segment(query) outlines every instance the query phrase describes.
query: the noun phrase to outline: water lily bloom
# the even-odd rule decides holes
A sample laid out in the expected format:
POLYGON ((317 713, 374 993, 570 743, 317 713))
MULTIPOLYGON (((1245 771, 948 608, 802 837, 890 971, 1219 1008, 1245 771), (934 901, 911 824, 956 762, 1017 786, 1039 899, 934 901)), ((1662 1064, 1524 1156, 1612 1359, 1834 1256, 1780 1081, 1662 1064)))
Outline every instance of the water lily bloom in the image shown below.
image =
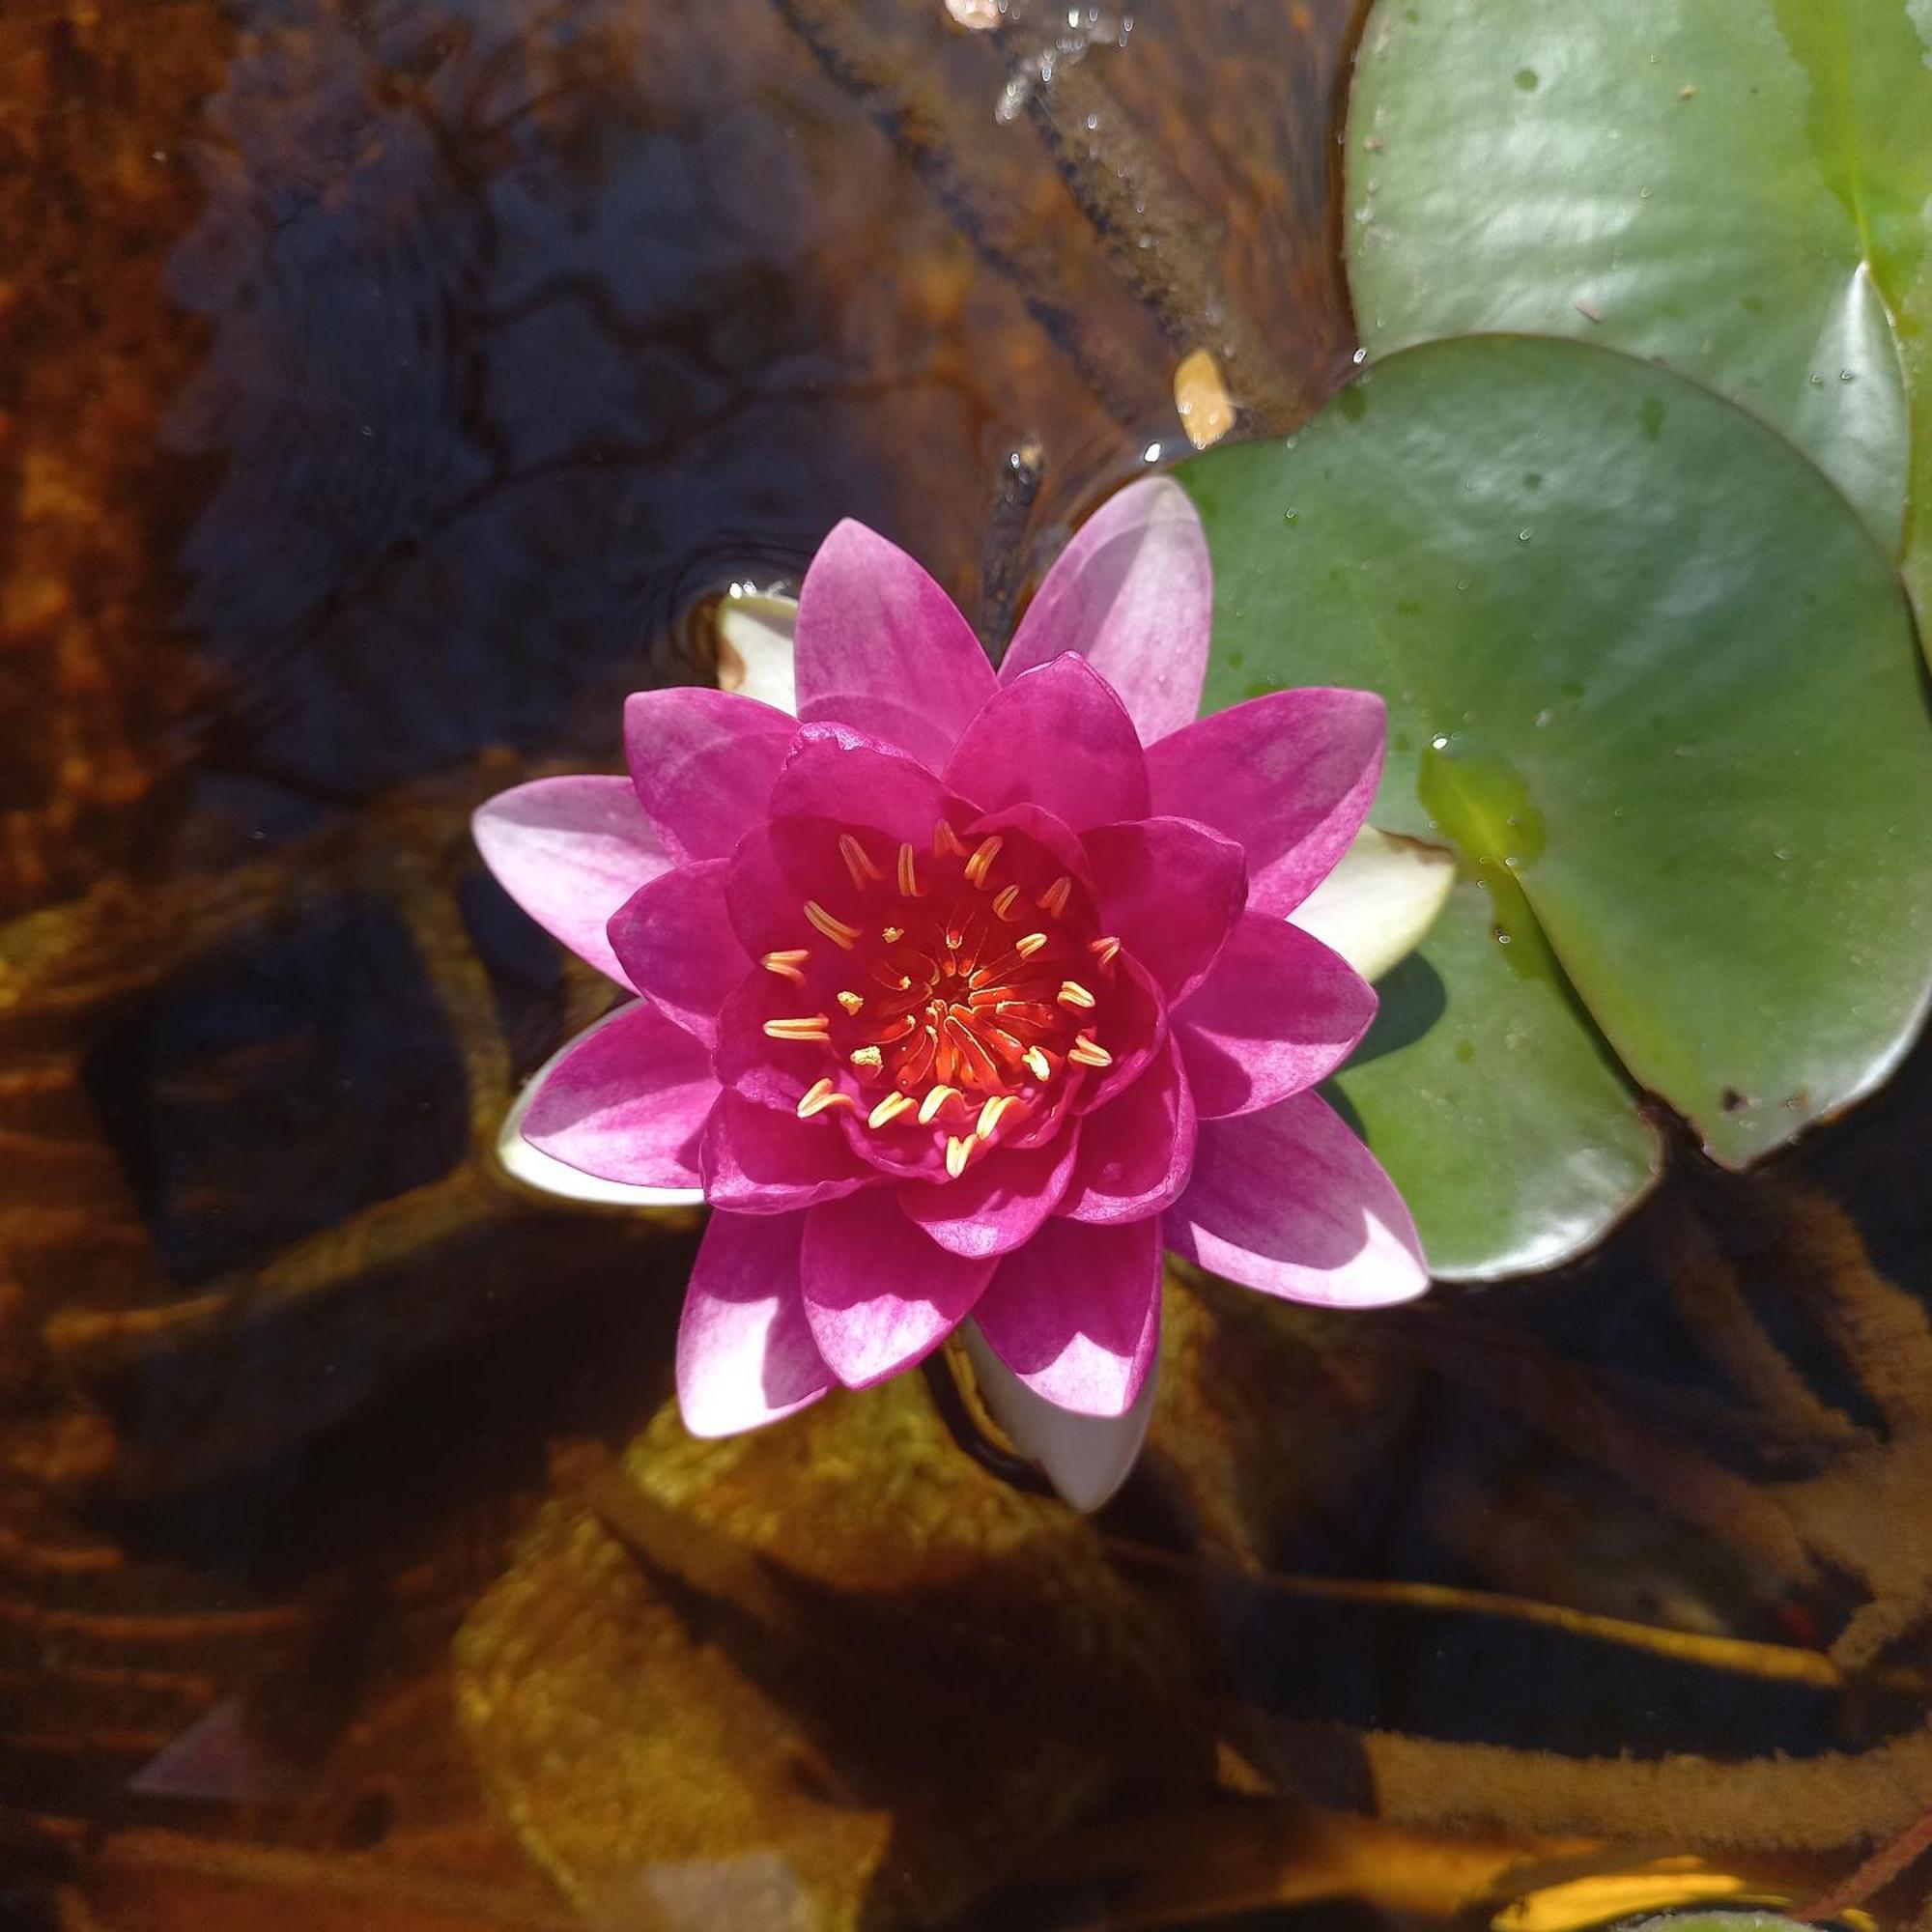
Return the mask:
POLYGON ((1375 1307, 1416 1295, 1428 1277, 1408 1212, 1373 1155, 1312 1089, 1346 1059, 1373 1018, 1376 995, 1302 909, 1361 833, 1383 760, 1384 706, 1373 694, 1285 690, 1197 721, 1208 645, 1211 578, 1200 521, 1178 486, 1156 478, 1122 491, 1079 531, 1033 600, 997 676, 957 609, 913 558, 854 522, 836 527, 811 562, 795 612, 795 716, 744 695, 686 687, 634 695, 624 717, 629 776, 542 780, 494 798, 476 816, 478 847, 504 887, 555 936, 636 996, 563 1050, 519 1103, 522 1139, 607 1200, 699 1192, 714 1211, 688 1290, 677 1349, 677 1388, 688 1427, 709 1436, 768 1423, 841 1385, 861 1389, 914 1366, 958 1329, 993 1411, 1079 1504, 1100 1501, 1137 1454, 1151 1404, 1164 1249, 1265 1293, 1338 1307, 1375 1307))

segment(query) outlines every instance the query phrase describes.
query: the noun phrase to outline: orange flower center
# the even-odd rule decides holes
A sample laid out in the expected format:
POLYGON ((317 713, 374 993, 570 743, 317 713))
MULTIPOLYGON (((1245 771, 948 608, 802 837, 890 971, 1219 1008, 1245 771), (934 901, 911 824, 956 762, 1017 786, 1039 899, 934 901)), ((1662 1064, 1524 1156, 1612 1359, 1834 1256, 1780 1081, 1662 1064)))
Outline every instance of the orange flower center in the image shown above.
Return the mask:
MULTIPOLYGON (((1070 915, 1074 881, 1064 873, 1033 893, 1000 867, 1005 838, 991 833, 969 850, 944 818, 934 826, 930 858, 902 843, 889 867, 855 832, 840 833, 838 845, 855 895, 843 919, 813 899, 801 910, 816 940, 832 948, 840 983, 825 1011, 764 1022, 771 1038, 815 1045, 850 1070, 820 1077, 797 1105, 803 1119, 844 1105, 862 1114, 874 1132, 914 1126, 945 1132, 947 1171, 956 1178, 979 1149, 1013 1132, 1042 1105, 1066 1065, 1104 1069, 1113 1058, 1094 1036, 1094 985, 1112 977, 1119 940, 1082 935, 1070 915)), ((804 987, 823 950, 814 944, 764 955, 766 969, 804 987)))

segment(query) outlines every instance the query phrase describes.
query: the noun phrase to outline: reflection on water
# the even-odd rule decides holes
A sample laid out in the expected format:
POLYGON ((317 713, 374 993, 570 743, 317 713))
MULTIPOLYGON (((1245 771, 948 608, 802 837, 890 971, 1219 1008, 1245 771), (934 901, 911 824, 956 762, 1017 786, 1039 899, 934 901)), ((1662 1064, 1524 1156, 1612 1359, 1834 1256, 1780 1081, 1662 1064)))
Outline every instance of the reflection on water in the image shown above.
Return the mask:
POLYGON ((1351 349, 1328 236, 1342 5, 1168 7, 1042 76, 1061 15, 963 32, 937 0, 161 0, 138 13, 32 0, 1 12, 0 598, 0 1924, 71 1927, 1158 1925, 1240 1910, 1251 1923, 1565 1925, 1697 1897, 1861 1902, 1904 1924, 1925 1889, 1905 1855, 1854 1870, 1932 1804, 1925 1626, 1932 1582, 1932 1335, 1923 1307, 1932 1063, 1756 1179, 1721 1179, 1692 1160, 1601 1257, 1553 1280, 1339 1320, 1173 1283, 1162 1406, 1145 1470, 1097 1524, 1074 1520, 1000 1463, 945 1375, 826 1405, 765 1437, 695 1445, 663 1408, 692 1225, 546 1208, 493 1179, 484 1154, 513 1086, 601 1001, 480 875, 466 812, 520 774, 611 763, 618 693, 708 670, 712 599, 794 573, 837 516, 859 515, 926 557, 993 639, 1072 519, 1182 436, 1176 375, 1203 354, 1254 431, 1334 386, 1351 349))

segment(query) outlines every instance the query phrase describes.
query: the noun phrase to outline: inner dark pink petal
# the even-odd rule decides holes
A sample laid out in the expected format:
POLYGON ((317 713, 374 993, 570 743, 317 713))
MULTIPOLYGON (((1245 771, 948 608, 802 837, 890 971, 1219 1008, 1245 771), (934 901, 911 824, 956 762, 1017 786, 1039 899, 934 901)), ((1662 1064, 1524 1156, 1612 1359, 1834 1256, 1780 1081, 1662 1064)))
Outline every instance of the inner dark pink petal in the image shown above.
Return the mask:
MULTIPOLYGON (((1065 1122, 1121 1064, 1110 1037, 1134 1069, 1160 1037, 1160 1000, 1113 938, 1097 929, 1082 854, 1064 825, 1030 806, 991 818, 951 809, 944 795, 924 790, 918 809, 943 808, 917 838, 893 839, 870 822, 800 814, 777 818, 743 840, 724 878, 731 925, 756 963, 720 1013, 716 1067, 721 1083, 766 1104, 790 1106, 803 1124, 843 1142, 881 1175, 956 1183, 996 1149, 1056 1148, 1065 1122)), ((861 754, 917 789, 929 782, 899 753, 880 755, 820 732, 786 772, 840 776, 843 758, 861 754)))

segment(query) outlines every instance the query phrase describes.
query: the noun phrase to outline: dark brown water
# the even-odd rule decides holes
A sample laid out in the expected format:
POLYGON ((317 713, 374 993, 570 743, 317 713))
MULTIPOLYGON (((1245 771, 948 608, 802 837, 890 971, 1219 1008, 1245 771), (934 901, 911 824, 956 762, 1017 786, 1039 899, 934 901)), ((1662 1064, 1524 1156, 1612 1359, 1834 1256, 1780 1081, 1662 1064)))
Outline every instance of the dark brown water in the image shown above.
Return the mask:
POLYGON ((1070 524, 1118 482, 1184 448, 1172 389, 1181 355, 1208 347, 1254 433, 1289 422, 1342 380, 1353 345, 1330 243, 1347 7, 1183 0, 1080 24, 1095 43, 1028 92, 1057 20, 971 36, 927 0, 5 0, 0 32, 0 1925, 117 1931, 1143 1924, 1568 1926, 1732 1889, 1920 1923, 1927 1879, 1900 1856, 1846 1882, 1932 1807, 1932 1327, 1926 1320, 1932 1062, 1759 1178, 1720 1179, 1692 1160, 1600 1258, 1548 1280, 1350 1320, 1173 1283, 1164 1401, 1145 1468, 1097 1523, 1077 1522, 996 1464, 943 1378, 835 1402, 748 1443, 694 1446, 666 1410, 676 1303, 695 1230, 542 1208, 494 1180, 483 1153, 512 1089, 598 1001, 479 872, 467 810, 520 775, 614 763, 621 693, 707 672, 706 602, 733 582, 793 579, 831 522, 857 515, 921 554, 995 639, 1070 524))

